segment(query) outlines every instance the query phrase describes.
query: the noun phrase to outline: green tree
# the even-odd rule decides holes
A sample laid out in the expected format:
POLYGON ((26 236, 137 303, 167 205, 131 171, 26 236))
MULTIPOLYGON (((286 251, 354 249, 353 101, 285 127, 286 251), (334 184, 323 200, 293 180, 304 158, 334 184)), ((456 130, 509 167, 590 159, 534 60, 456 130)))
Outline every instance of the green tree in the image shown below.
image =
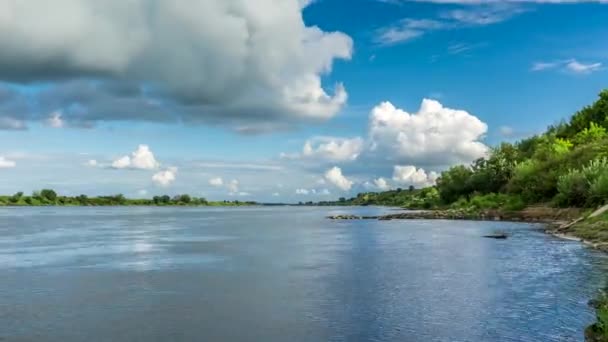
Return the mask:
POLYGON ((40 197, 41 197, 46 200, 53 203, 55 202, 57 198, 57 194, 54 190, 50 189, 44 189, 40 191, 40 197))
POLYGON ((472 192, 469 180, 473 173, 471 169, 462 165, 461 165, 450 168, 446 171, 442 172, 441 176, 437 181, 437 190, 439 191, 440 197, 445 203, 453 203, 461 197, 468 197, 472 192))
POLYGON ((18 203, 19 201, 23 196, 23 192, 18 192, 14 194, 14 195, 9 198, 9 202, 15 204, 13 203, 18 203))

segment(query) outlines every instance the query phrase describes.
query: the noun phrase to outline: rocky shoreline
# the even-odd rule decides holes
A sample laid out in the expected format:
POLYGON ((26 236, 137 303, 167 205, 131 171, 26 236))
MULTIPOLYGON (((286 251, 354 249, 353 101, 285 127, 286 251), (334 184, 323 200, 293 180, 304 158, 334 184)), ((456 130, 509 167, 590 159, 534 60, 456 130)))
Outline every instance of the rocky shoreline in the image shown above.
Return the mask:
POLYGON ((540 223, 549 224, 551 228, 561 227, 567 225, 580 216, 580 210, 576 209, 558 209, 542 207, 531 207, 523 210, 510 212, 497 210, 463 210, 457 209, 414 211, 405 211, 397 213, 373 216, 345 215, 331 215, 326 218, 333 220, 427 220, 431 219, 448 220, 466 220, 489 221, 506 221, 517 222, 540 223))

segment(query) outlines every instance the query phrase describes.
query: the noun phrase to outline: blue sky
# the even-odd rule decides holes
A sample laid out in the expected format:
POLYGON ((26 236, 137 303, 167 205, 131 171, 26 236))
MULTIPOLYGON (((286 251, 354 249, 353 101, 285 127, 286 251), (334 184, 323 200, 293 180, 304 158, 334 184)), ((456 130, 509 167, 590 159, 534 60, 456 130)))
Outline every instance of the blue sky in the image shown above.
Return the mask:
POLYGON ((440 171, 456 163, 467 163, 485 154, 489 146, 535 134, 593 101, 608 79, 608 5, 599 2, 473 1, 330 0, 188 1, 122 1, 60 0, 50 6, 29 0, 0 4, 0 28, 9 34, 0 38, 0 154, 1 194, 51 187, 65 194, 123 194, 133 197, 185 193, 216 199, 252 199, 264 201, 300 201, 330 199, 366 191, 432 184, 440 171))

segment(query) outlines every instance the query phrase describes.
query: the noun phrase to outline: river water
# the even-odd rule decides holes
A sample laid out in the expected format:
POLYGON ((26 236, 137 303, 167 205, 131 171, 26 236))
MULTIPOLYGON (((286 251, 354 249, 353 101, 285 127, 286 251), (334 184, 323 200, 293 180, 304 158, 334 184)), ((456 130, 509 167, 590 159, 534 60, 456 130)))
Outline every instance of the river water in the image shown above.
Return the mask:
POLYGON ((606 257, 575 242, 558 239, 541 233, 539 225, 493 222, 443 221, 330 221, 324 216, 339 214, 376 214, 393 211, 387 208, 252 207, 248 208, 4 208, 0 209, 0 341, 423 341, 583 341, 583 328, 594 319, 587 302, 604 282, 608 264, 606 257), (480 237, 498 230, 506 231, 512 236, 506 240, 493 240, 480 237))

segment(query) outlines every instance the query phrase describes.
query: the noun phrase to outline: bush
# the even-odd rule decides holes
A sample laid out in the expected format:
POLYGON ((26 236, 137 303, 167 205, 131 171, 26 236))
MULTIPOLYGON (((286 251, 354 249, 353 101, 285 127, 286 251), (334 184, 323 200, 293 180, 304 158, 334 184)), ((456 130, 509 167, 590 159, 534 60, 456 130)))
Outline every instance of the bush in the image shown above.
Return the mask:
POLYGON ((558 191, 558 195, 556 197, 557 204, 561 206, 572 206, 581 207, 586 205, 589 192, 589 183, 582 170, 572 170, 559 178, 557 187, 558 191))
POLYGON ((608 158, 599 158, 590 162, 580 170, 576 169, 572 169, 566 174, 560 177, 557 185, 558 193, 554 201, 559 205, 566 206, 576 206, 581 207, 588 206, 592 206, 603 203, 606 199, 608 194, 608 158))
POLYGON ((591 184, 590 189, 590 200, 591 204, 601 205, 605 203, 608 199, 608 170, 604 170, 604 172, 591 184))

